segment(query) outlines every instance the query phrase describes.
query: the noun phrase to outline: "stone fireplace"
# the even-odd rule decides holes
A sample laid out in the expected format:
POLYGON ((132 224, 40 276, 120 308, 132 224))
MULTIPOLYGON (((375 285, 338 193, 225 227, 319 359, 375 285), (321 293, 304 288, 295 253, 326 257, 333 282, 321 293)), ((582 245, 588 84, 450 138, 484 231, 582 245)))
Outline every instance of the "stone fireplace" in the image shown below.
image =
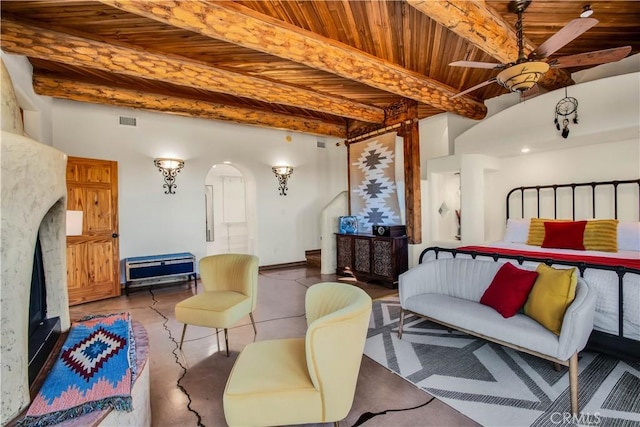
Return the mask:
MULTIPOLYGON (((28 376, 30 307, 32 276, 35 268, 44 279, 46 291, 47 318, 59 318, 60 329, 65 332, 71 327, 68 302, 66 252, 66 210, 67 202, 66 172, 67 156, 58 150, 24 136, 22 116, 7 69, 0 56, 1 123, 0 184, 1 188, 0 211, 0 360, 2 367, 0 386, 1 390, 0 424, 4 426, 21 413, 31 402, 28 376), (38 240, 43 263, 34 262, 38 240)), ((106 409, 90 413, 64 423, 70 427, 99 426, 151 426, 150 389, 150 375, 148 365, 148 337, 143 326, 135 320, 132 325, 136 344, 136 360, 138 376, 132 388, 133 412, 106 409)))
POLYGON ((30 292, 36 242, 39 234, 42 254, 48 317, 59 317, 63 332, 70 327, 67 290, 66 261, 66 155, 58 150, 23 136, 21 116, 7 71, 2 63, 2 120, 1 153, 0 260, 1 264, 0 291, 1 338, 0 355, 2 366, 1 397, 1 424, 6 424, 30 404, 28 373, 28 340, 30 292))

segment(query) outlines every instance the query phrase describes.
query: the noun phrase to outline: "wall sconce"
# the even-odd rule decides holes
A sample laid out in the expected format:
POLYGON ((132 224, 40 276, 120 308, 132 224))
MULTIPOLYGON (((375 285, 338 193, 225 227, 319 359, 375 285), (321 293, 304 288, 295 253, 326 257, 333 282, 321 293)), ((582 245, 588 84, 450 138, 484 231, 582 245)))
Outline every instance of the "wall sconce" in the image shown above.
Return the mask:
POLYGON ((286 191, 288 190, 287 186, 287 182, 293 171, 293 166, 272 166, 272 170, 277 178, 278 179, 280 195, 287 196, 286 191))
POLYGON ((174 183, 176 178, 177 173, 184 167, 184 161, 180 159, 170 158, 154 158, 154 164, 163 175, 165 183, 162 188, 166 188, 165 194, 175 194, 174 189, 178 186, 174 183))

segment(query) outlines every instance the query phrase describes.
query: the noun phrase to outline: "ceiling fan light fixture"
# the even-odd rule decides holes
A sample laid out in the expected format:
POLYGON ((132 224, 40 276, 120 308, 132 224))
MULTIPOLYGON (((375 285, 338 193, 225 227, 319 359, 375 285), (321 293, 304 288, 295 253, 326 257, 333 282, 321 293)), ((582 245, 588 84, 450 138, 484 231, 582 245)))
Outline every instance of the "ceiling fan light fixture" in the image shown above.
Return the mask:
POLYGON ((523 92, 534 86, 538 81, 549 69, 549 64, 541 61, 528 61, 513 65, 500 72, 496 77, 499 84, 513 92, 523 92))
POLYGON ((583 9, 579 16, 582 18, 586 18, 591 16, 594 12, 589 4, 583 6, 583 9))

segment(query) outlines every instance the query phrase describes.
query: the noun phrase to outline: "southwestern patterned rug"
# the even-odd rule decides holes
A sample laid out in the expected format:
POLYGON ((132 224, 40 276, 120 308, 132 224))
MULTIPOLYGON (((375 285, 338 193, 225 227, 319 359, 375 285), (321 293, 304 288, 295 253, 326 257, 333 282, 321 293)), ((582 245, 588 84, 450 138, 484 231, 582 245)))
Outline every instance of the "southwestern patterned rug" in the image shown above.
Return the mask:
POLYGON ((18 426, 44 426, 56 424, 94 411, 109 408, 128 411, 132 411, 131 387, 136 375, 135 346, 133 338, 131 321, 129 312, 102 316, 95 316, 73 324, 58 357, 38 393, 30 405, 25 418, 18 422, 18 426))
POLYGON ((365 349, 365 355, 479 423, 488 426, 640 426, 640 362, 623 361, 598 353, 582 352, 579 362, 579 397, 580 415, 574 418, 570 412, 568 371, 564 366, 559 373, 554 370, 551 362, 519 352, 455 331, 451 332, 441 326, 414 315, 405 317, 405 326, 402 341, 397 338, 400 307, 397 296, 374 301, 371 322, 365 349))

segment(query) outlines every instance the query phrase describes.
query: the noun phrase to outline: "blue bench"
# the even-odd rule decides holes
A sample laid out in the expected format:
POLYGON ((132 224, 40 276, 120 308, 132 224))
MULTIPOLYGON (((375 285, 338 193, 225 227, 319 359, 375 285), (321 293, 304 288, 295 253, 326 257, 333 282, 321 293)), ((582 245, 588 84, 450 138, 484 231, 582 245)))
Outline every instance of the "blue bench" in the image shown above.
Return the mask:
POLYGON ((195 286, 196 284, 195 256, 187 252, 182 253, 176 253, 146 256, 130 257, 123 260, 125 276, 125 293, 129 296, 129 287, 133 282, 172 277, 186 276, 191 287, 191 277, 195 286))

